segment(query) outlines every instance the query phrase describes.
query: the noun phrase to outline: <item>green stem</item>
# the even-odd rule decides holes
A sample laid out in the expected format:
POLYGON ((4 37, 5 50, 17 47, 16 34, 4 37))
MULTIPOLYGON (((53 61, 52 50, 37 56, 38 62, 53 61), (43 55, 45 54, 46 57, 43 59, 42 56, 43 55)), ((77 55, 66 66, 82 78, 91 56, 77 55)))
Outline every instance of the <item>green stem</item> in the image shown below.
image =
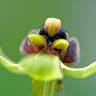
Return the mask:
POLYGON ((55 83, 54 81, 38 81, 32 80, 32 96, 53 96, 55 83))

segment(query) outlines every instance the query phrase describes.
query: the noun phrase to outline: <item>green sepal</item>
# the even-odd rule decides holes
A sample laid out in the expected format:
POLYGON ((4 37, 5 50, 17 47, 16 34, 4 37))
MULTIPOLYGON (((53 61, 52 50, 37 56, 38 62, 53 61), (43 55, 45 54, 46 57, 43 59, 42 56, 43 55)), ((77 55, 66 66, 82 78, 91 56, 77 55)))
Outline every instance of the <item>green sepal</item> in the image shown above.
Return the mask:
POLYGON ((58 57, 54 56, 51 56, 43 54, 38 54, 36 55, 32 55, 28 56, 23 59, 22 59, 20 63, 23 68, 24 69, 26 74, 32 78, 36 80, 45 81, 49 81, 53 80, 60 79, 62 78, 62 74, 59 66, 59 61, 58 57))

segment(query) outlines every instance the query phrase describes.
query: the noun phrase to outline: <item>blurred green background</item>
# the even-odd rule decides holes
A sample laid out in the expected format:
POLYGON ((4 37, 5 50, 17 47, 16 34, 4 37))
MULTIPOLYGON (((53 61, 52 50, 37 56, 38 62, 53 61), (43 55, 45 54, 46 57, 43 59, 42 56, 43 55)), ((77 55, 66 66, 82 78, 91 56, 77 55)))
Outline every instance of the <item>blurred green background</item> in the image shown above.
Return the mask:
MULTIPOLYGON (((24 36, 31 30, 39 27, 43 24, 45 19, 49 17, 53 17, 60 18, 62 21, 62 25, 67 27, 69 30, 69 35, 77 37, 80 43, 81 51, 81 56, 79 64, 76 66, 81 67, 86 66, 96 59, 96 31, 95 33, 96 27, 96 0, 0 0, 0 45, 4 50, 4 51, 10 58, 15 60, 17 63, 21 57, 22 57, 19 52, 19 46, 24 36)), ((31 96, 31 89, 32 91, 31 83, 31 79, 26 76, 20 76, 7 71, 2 67, 0 65, 0 96, 31 96)), ((63 91, 64 89, 64 96, 96 96, 96 75, 94 75, 90 77, 89 78, 80 80, 74 79, 67 77, 64 78, 63 91)))

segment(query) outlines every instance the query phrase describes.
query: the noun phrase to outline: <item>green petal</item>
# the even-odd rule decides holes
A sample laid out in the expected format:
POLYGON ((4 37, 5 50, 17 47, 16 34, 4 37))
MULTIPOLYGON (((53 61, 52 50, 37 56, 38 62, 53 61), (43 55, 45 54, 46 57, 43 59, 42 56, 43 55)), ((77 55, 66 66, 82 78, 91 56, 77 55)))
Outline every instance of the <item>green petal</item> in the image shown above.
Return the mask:
POLYGON ((29 34, 28 37, 29 39, 32 43, 33 44, 37 46, 40 46, 46 44, 46 40, 43 36, 36 34, 29 34))
POLYGON ((0 65, 1 65, 9 71, 20 74, 24 74, 23 68, 18 64, 16 64, 12 62, 1 56, 0 57, 0 65))
POLYGON ((21 63, 20 61, 22 67, 25 69, 25 73, 31 77, 32 78, 36 80, 42 80, 44 81, 47 80, 45 81, 50 80, 61 79, 62 78, 62 74, 60 69, 59 66, 59 61, 58 57, 52 56, 42 54, 38 54, 36 55, 32 55, 25 57, 22 61, 21 59, 21 63))
POLYGON ((96 61, 87 66, 83 68, 71 68, 61 63, 65 76, 66 75, 70 77, 77 78, 81 78, 79 79, 84 78, 85 78, 94 74, 96 74, 96 61))

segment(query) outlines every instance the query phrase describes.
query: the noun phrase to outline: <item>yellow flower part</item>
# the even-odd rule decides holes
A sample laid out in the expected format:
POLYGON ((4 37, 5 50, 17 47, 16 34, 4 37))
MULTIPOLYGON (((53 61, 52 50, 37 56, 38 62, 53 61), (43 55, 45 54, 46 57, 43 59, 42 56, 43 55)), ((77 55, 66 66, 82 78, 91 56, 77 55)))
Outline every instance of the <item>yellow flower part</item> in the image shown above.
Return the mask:
POLYGON ((43 45, 47 43, 45 38, 43 36, 36 34, 30 34, 29 33, 28 38, 32 43, 34 45, 39 46, 43 45))
POLYGON ((57 39, 59 40, 55 40, 52 45, 52 48, 55 48, 60 49, 64 51, 66 51, 69 45, 69 42, 67 40, 63 39, 57 39))
POLYGON ((61 29, 61 21, 59 19, 55 18, 48 18, 47 20, 46 18, 45 25, 46 29, 48 33, 48 35, 52 37, 53 36, 61 29))

